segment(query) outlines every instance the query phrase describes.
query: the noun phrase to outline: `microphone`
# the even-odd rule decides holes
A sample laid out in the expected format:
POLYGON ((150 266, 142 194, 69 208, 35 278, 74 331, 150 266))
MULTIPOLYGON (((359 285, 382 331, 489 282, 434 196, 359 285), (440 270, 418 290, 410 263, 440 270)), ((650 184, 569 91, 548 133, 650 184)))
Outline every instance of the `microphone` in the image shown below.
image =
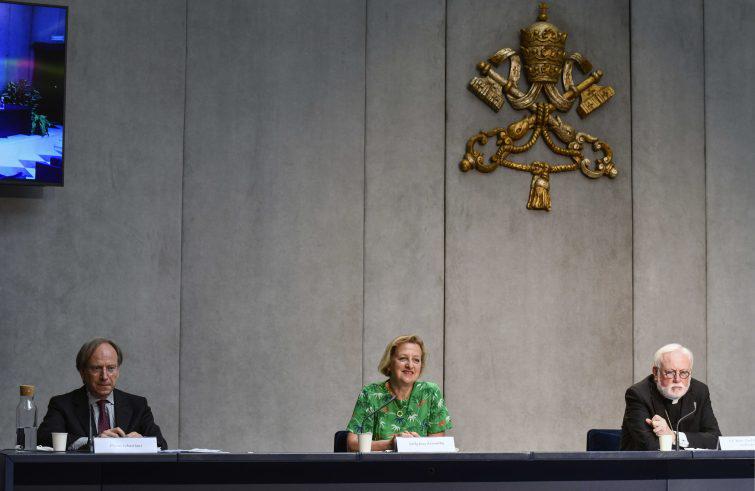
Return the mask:
POLYGON ((362 422, 362 431, 364 431, 364 424, 367 420, 369 418, 373 418, 373 422, 372 426, 374 427, 374 418, 375 414, 395 400, 398 397, 394 394, 387 402, 383 404, 378 408, 366 415, 362 422))
POLYGON ((92 408, 91 404, 88 404, 88 410, 89 422, 88 427, 89 425, 88 432, 88 442, 89 452, 92 453, 94 452, 93 448, 93 444, 92 417, 93 408, 92 408))
POLYGON ((695 400, 695 402, 693 402, 693 410, 684 416, 679 419, 676 425, 675 435, 676 443, 676 449, 678 452, 679 448, 679 431, 680 423, 685 419, 695 413, 697 405, 695 400))

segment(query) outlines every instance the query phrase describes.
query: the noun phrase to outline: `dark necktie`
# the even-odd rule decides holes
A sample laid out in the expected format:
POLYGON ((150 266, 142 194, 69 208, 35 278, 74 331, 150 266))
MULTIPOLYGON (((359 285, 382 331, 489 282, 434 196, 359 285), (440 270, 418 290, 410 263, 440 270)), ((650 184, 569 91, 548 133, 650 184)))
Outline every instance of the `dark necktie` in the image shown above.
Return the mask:
POLYGON ((100 434, 107 430, 111 428, 107 412, 105 408, 107 401, 105 400, 98 400, 97 403, 99 406, 98 431, 98 434, 100 434))

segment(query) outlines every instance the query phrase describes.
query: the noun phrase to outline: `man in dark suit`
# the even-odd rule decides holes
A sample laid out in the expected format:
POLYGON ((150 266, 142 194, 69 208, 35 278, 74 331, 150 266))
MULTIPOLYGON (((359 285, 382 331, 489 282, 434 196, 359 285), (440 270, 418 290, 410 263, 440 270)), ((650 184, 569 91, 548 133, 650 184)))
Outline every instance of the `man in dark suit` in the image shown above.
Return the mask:
POLYGON ((159 426, 155 424, 153 416, 145 398, 118 390, 115 386, 123 359, 122 351, 114 342, 101 338, 96 338, 82 345, 76 359, 76 367, 81 376, 84 386, 71 392, 53 397, 49 402, 48 411, 38 430, 38 440, 41 445, 51 446, 51 432, 68 432, 67 449, 74 450, 84 447, 88 444, 89 436, 110 437, 156 437, 158 446, 167 449, 167 444, 161 433, 159 426))
POLYGON ((703 383, 691 377, 693 361, 693 356, 690 350, 678 344, 669 344, 656 351, 652 374, 629 388, 625 393, 626 406, 622 427, 621 450, 659 450, 659 435, 671 434, 675 445, 677 445, 675 430, 679 430, 678 448, 716 448, 718 438, 721 434, 712 409, 708 387, 703 383))

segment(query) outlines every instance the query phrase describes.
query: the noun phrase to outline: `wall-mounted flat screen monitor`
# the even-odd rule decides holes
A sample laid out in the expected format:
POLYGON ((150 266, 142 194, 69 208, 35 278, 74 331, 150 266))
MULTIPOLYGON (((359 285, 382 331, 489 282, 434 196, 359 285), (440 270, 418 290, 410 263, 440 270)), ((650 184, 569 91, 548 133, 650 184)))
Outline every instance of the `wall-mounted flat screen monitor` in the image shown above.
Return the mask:
POLYGON ((0 184, 63 185, 64 157, 64 118, 67 18, 67 7, 0 1, 0 184))

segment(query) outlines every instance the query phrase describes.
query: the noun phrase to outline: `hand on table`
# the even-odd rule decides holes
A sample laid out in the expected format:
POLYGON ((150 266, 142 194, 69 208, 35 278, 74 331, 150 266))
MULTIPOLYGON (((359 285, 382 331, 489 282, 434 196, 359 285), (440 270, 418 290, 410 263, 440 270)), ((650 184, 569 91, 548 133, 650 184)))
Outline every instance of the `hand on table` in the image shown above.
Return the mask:
POLYGON ((107 438, 118 438, 126 436, 125 432, 119 427, 108 429, 99 434, 98 437, 107 438))
POLYGON ((397 434, 393 437, 420 437, 420 435, 416 432, 404 431, 399 434, 397 434))
POLYGON ((119 427, 114 428, 110 429, 104 431, 97 436, 101 437, 110 438, 119 438, 123 437, 134 438, 139 438, 143 436, 136 432, 131 432, 127 434, 119 427))
POLYGON ((393 450, 396 450, 396 438, 399 437, 406 437, 410 438, 415 437, 420 437, 419 433, 407 431, 403 431, 403 432, 396 434, 394 434, 392 438, 389 440, 390 446, 393 450))

